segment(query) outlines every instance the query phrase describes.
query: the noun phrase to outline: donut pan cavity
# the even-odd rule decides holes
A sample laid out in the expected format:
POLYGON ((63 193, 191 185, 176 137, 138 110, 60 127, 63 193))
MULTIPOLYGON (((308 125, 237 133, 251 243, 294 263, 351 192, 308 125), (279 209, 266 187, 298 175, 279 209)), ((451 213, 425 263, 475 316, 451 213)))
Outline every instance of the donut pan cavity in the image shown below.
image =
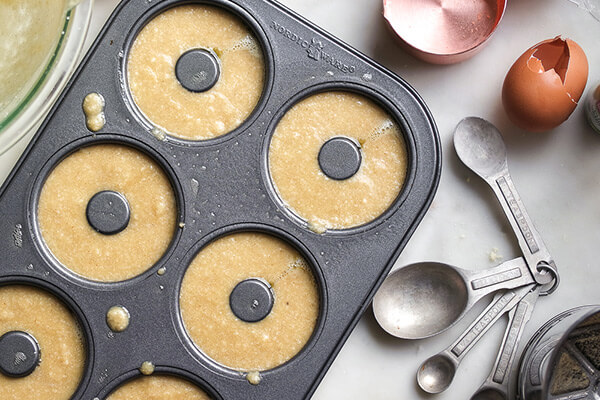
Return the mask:
POLYGON ((18 282, 42 286, 75 309, 85 335, 87 349, 86 372, 74 399, 102 399, 126 380, 140 376, 139 367, 147 360, 155 365, 155 373, 178 375, 195 383, 216 399, 302 399, 310 397, 428 208, 439 182, 441 159, 439 140, 433 119, 419 95, 400 78, 277 3, 261 0, 164 1, 125 0, 118 6, 61 97, 3 186, 0 195, 0 254, 4 260, 0 267, 0 285, 18 282), (222 366, 203 354, 188 337, 180 314, 179 297, 181 281, 191 260, 206 245, 227 234, 251 231, 267 233, 288 243, 308 262, 319 289, 319 318, 310 340, 294 358, 275 368, 260 372, 260 384, 250 384, 246 373, 222 366), (386 110, 401 128, 408 153, 407 177, 397 200, 380 217, 362 226, 318 233, 286 207, 274 188, 268 169, 268 151, 271 135, 285 112, 306 96, 329 90, 346 91, 364 95, 386 110), (55 259, 45 245, 37 221, 37 204, 45 179, 59 162, 79 148, 100 143, 119 143, 138 149, 159 164, 171 182, 178 207, 176 229, 170 246, 160 260, 141 275, 122 282, 94 282, 70 272, 55 259), (126 71, 128 53, 139 30, 151 19, 168 8, 191 2, 221 7, 238 16, 251 28, 262 49, 266 72, 262 96, 249 118, 230 133, 211 139, 195 142, 157 134, 135 105, 129 92, 126 71), (82 107, 83 99, 90 93, 98 93, 104 98, 104 126, 96 132, 89 131, 82 107), (105 315, 112 306, 124 306, 130 313, 130 324, 122 333, 109 330, 105 315))

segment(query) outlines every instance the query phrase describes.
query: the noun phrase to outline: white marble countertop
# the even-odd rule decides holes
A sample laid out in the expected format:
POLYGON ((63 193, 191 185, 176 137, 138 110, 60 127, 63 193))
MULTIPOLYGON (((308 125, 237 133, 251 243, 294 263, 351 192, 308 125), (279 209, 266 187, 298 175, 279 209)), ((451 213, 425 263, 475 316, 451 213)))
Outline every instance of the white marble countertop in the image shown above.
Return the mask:
MULTIPOLYGON (((501 108, 500 93, 504 76, 517 57, 536 42, 559 35, 571 38, 580 44, 587 54, 590 67, 590 76, 585 94, 600 80, 600 22, 567 0, 532 0, 510 1, 498 30, 483 51, 468 61, 450 66, 428 65, 405 54, 384 25, 380 0, 283 0, 282 3, 400 75, 416 88, 430 108, 437 122, 443 148, 443 169, 439 188, 431 208, 397 262, 396 267, 423 260, 437 260, 470 269, 491 267, 490 253, 495 252, 505 260, 518 256, 520 252, 509 226, 491 190, 459 162, 452 145, 452 132, 458 121, 468 115, 481 116, 493 122, 503 133, 507 146, 510 171, 529 213, 551 252, 561 273, 561 286, 554 295, 540 300, 524 335, 526 339, 547 320, 561 311, 583 304, 600 303, 600 268, 596 248, 600 242, 600 134, 594 132, 585 122, 583 108, 579 106, 569 120, 553 131, 541 134, 526 133, 512 125, 501 108)), ((404 341, 389 336, 380 329, 369 310, 361 320, 314 395, 314 399, 431 399, 418 389, 414 376, 422 360, 450 345, 476 314, 471 313, 452 329, 434 338, 417 341, 404 341)), ((444 393, 433 397, 440 399, 468 399, 491 370, 505 325, 499 322, 464 360, 451 387, 444 393)), ((87 47, 96 35, 118 0, 96 0, 87 47)), ((0 179, 4 178, 28 142, 29 136, 0 158, 0 179)))

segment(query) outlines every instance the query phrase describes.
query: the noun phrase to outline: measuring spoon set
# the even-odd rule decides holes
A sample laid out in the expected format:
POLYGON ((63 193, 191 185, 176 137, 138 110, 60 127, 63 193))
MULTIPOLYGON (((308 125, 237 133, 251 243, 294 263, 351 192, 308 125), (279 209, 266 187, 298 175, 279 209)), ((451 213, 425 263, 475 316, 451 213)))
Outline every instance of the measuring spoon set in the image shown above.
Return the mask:
POLYGON ((551 294, 558 287, 559 277, 556 265, 527 213, 508 171, 506 148, 501 135, 495 126, 483 119, 475 117, 464 118, 457 126, 454 135, 454 147, 461 161, 486 182, 492 188, 516 236, 523 255, 486 270, 472 271, 437 262, 424 262, 412 264, 397 270, 388 276, 373 300, 374 314, 381 327, 393 336, 406 339, 420 339, 437 335, 455 324, 480 300, 487 295, 494 294, 493 300, 455 342, 444 350, 426 360, 417 371, 417 380, 420 387, 428 393, 440 393, 449 387, 462 360, 472 347, 478 342, 494 323, 507 313, 509 320, 497 358, 490 374, 470 400, 509 399, 509 376, 524 328, 531 316, 538 296, 551 294))

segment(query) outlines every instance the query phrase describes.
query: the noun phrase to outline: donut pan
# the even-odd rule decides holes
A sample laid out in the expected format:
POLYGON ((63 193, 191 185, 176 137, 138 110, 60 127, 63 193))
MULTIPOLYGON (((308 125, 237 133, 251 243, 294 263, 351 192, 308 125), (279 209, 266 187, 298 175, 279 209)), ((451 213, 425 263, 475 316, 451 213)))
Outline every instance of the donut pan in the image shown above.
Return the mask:
MULTIPOLYGON (((405 81, 276 2, 261 0, 216 0, 195 2, 166 0, 125 0, 117 7, 60 98, 4 184, 0 194, 0 257, 0 285, 20 283, 34 285, 54 294, 72 309, 81 324, 87 348, 86 370, 73 399, 102 399, 126 381, 140 375, 140 367, 145 361, 155 364, 155 373, 177 375, 195 383, 216 399, 309 399, 428 208, 437 187, 441 166, 441 151, 435 123, 421 98, 405 81), (234 370, 212 360, 192 343, 180 315, 179 295, 183 277, 194 256, 209 242, 234 232, 261 231, 284 241, 305 257, 314 277, 319 293, 319 315, 312 336, 296 356, 281 365, 260 372, 260 383, 249 378, 247 372, 234 370), (286 207, 274 188, 269 171, 268 153, 271 135, 285 112, 304 97, 326 91, 345 91, 364 95, 389 113, 403 132, 408 156, 407 176, 398 197, 381 216, 363 225, 347 229, 316 231, 286 207), (177 210, 175 234, 166 252, 153 266, 133 278, 116 282, 95 282, 69 271, 52 255, 42 236, 37 210, 41 189, 56 165, 78 149, 98 143, 119 143, 143 152, 164 170, 173 188, 177 210), (137 109, 128 86, 126 68, 132 41, 149 20, 169 8, 191 2, 220 7, 239 17, 253 32, 261 48, 265 66, 264 90, 251 115, 231 132, 213 139, 192 141, 159 134, 137 109), (104 125, 95 132, 89 130, 81 104, 89 93, 98 93, 104 98, 104 125), (131 323, 123 332, 113 332, 107 325, 107 311, 118 304, 128 309, 131 323)), ((344 162, 331 150, 329 163, 344 162)), ((102 224, 92 212, 86 217, 102 224)))

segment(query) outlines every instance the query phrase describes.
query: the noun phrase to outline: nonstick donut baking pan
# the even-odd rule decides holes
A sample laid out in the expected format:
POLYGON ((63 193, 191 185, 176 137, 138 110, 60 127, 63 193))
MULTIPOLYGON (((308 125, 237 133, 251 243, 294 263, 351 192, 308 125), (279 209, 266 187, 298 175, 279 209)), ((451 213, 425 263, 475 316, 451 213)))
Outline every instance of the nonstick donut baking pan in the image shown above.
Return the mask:
POLYGON ((3 186, 0 195, 0 256, 0 397, 4 399, 155 399, 309 399, 429 206, 438 184, 441 159, 439 140, 433 118, 416 92, 402 79, 275 2, 260 0, 163 1, 130 0, 120 3, 59 100, 3 186))

